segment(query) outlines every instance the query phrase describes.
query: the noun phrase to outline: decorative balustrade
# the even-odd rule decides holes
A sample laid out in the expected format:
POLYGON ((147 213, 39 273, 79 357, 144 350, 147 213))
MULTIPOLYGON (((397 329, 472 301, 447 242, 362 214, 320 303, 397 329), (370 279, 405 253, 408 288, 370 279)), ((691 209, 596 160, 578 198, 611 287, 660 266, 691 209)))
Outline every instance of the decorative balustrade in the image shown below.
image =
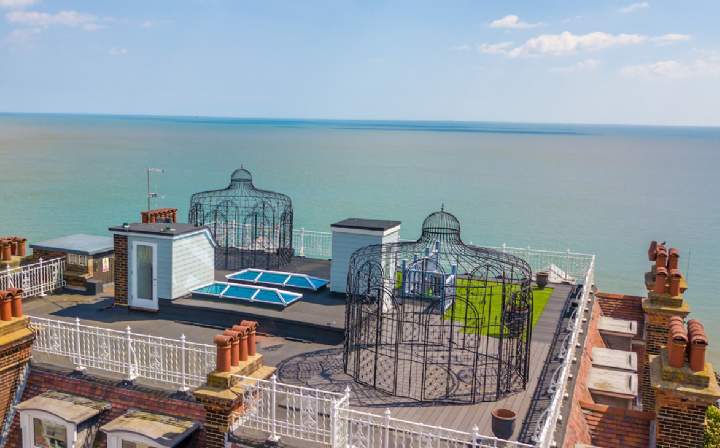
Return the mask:
POLYGON ((0 270, 0 290, 5 290, 9 288, 22 288, 24 297, 41 296, 49 292, 55 291, 65 286, 64 276, 65 266, 65 257, 53 258, 55 259, 45 260, 41 259, 36 263, 0 270))
POLYGON ((38 333, 32 349, 37 352, 69 358, 77 370, 89 368, 120 374, 129 380, 140 378, 176 385, 182 390, 201 385, 206 381, 207 374, 215 369, 215 346, 190 342, 186 341, 184 335, 177 339, 173 339, 133 333, 129 327, 122 331, 86 325, 82 325, 78 319, 72 322, 29 316, 31 326, 38 333))
POLYGON ((480 435, 476 427, 471 433, 394 418, 388 409, 381 415, 350 409, 350 389, 341 394, 281 383, 273 376, 269 381, 236 375, 236 380, 244 384, 244 409, 231 426, 231 431, 246 428, 265 432, 270 440, 278 441, 282 437, 319 443, 335 448, 420 448, 424 447, 451 448, 479 448, 502 447, 511 448, 530 447, 531 445, 480 435))

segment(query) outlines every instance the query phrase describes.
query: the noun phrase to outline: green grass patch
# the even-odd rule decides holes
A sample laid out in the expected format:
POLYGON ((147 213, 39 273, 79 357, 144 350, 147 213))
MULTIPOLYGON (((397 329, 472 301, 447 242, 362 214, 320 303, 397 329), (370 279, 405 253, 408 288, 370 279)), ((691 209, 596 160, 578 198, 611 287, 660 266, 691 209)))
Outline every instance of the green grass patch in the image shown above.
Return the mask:
MULTIPOLYGON (((502 283, 498 282, 462 279, 458 279, 456 291, 456 302, 443 314, 446 320, 453 318, 464 325, 463 331, 467 333, 481 333, 488 336, 499 337, 501 332, 501 314, 503 310, 503 296, 502 283), (468 301, 472 305, 468 311, 467 306, 468 301)), ((554 289, 546 286, 543 290, 533 286, 532 327, 534 327, 542 314, 547 303, 554 289)), ((506 285, 506 296, 508 300, 513 290, 519 290, 519 285, 506 285)), ((507 334, 507 327, 504 332, 507 334)))

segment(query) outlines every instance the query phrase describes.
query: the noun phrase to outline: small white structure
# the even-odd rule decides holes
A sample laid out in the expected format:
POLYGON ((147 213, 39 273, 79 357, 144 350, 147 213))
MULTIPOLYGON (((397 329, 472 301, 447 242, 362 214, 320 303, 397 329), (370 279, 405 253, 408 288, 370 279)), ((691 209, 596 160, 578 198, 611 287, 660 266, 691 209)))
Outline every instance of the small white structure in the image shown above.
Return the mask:
POLYGON ((214 252, 216 244, 208 228, 180 223, 138 223, 109 228, 115 238, 116 258, 116 302, 121 302, 122 284, 122 276, 117 270, 126 270, 127 306, 134 308, 158 310, 160 298, 170 300, 189 295, 190 290, 214 281, 214 252), (118 240, 122 241, 124 236, 126 241, 126 255, 118 254, 118 240))
POLYGON ((349 218, 331 225, 332 235, 332 251, 330 283, 331 292, 346 294, 347 279, 350 257, 357 250, 369 245, 392 243, 399 241, 400 221, 349 218))

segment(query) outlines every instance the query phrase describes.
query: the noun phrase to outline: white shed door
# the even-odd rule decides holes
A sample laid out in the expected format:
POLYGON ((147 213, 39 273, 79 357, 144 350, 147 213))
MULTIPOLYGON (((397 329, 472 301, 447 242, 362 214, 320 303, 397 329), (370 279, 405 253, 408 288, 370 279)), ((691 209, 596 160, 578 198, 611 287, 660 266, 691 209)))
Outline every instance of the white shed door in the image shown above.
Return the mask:
POLYGON ((131 290, 129 306, 136 308, 141 308, 153 310, 158 310, 157 277, 157 245, 153 243, 139 242, 133 242, 131 253, 131 290))

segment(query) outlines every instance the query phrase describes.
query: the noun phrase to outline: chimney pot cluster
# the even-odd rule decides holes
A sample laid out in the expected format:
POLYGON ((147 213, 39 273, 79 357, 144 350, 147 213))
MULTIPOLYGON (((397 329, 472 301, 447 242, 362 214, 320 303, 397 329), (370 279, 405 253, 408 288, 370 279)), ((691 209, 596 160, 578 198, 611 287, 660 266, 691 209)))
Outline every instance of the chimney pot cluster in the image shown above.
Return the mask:
POLYGON ((704 327, 701 322, 695 319, 689 320, 686 327, 681 317, 677 316, 670 317, 668 328, 669 332, 668 341, 668 361, 671 367, 677 368, 681 368, 685 365, 686 355, 688 360, 690 369, 696 372, 705 370, 705 354, 708 342, 704 327))
POLYGON ((7 236, 5 237, 0 237, 0 261, 10 261, 13 256, 17 256, 22 257, 26 256, 26 245, 27 239, 19 236, 7 236))
POLYGON ((22 301, 23 290, 19 288, 10 288, 7 290, 0 290, 0 320, 5 321, 9 321, 13 318, 19 318, 23 316, 22 301))
POLYGON ((160 208, 141 212, 141 223, 177 223, 177 208, 160 208))
POLYGON ((671 248, 667 250, 664 243, 657 243, 657 241, 651 241, 648 251, 648 259, 655 262, 653 292, 660 294, 668 294, 673 297, 678 297, 681 293, 681 286, 682 274, 679 268, 679 250, 675 248, 671 248))
POLYGON ((249 357, 256 355, 256 332, 258 324, 254 321, 243 320, 239 325, 235 325, 230 329, 224 330, 223 334, 215 336, 214 341, 217 347, 217 365, 216 370, 219 372, 229 372, 232 367, 238 367, 240 362, 247 361, 249 357))

